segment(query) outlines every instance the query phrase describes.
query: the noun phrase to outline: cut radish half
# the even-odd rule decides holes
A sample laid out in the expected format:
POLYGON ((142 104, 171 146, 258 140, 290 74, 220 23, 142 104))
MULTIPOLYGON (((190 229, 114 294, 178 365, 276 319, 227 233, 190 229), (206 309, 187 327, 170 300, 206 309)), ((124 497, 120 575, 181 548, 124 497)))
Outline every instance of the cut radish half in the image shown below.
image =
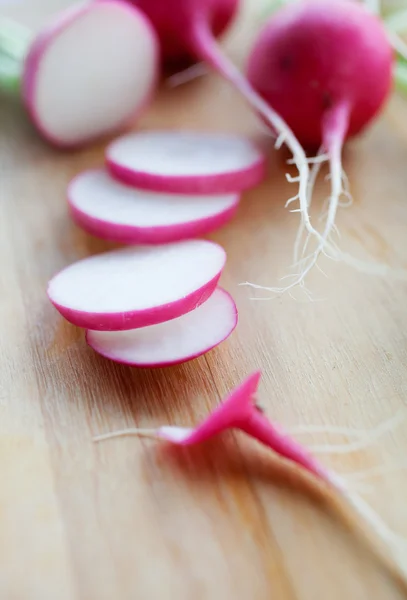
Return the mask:
POLYGON ((124 136, 116 140, 107 148, 106 159, 108 167, 113 175, 120 180, 136 187, 153 191, 172 193, 217 194, 240 191, 257 185, 265 176, 265 158, 256 145, 244 137, 231 134, 182 131, 149 131, 124 136))
POLYGON ((81 4, 61 13, 35 40, 29 51, 25 62, 23 80, 23 97, 33 121, 44 136, 53 143, 60 146, 76 146, 117 130, 129 122, 147 103, 154 89, 158 74, 159 48, 155 32, 146 17, 137 8, 115 0, 105 0, 98 3, 81 4))
POLYGON ((133 188, 116 181, 103 169, 83 172, 73 180, 68 191, 68 199, 72 215, 76 222, 91 234, 107 239, 125 243, 155 244, 172 242, 205 234, 223 225, 232 218, 238 208, 239 194, 197 196, 156 193, 133 188))
POLYGON ((156 324, 176 318, 198 307, 211 295, 216 286, 225 263, 226 257, 225 251, 217 244, 203 240, 193 240, 163 246, 131 247, 102 254, 82 260, 64 269, 51 280, 48 287, 48 295, 51 301, 63 316, 74 325, 95 330, 124 330, 156 324))
POLYGON ((221 343, 230 335, 237 325, 237 308, 231 296, 222 289, 218 288, 206 302, 193 311, 178 318, 164 323, 129 331, 87 331, 86 338, 89 345, 97 352, 107 358, 120 363, 144 367, 154 367, 167 366, 188 361, 202 355, 221 343))

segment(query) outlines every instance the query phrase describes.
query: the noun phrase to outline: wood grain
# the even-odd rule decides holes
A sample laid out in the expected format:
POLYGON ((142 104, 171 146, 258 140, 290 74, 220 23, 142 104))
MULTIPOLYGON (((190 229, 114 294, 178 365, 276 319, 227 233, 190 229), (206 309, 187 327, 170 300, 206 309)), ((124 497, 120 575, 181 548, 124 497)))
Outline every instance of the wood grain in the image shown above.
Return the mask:
MULTIPOLYGON (((286 296, 279 300, 255 302, 249 289, 238 285, 246 280, 273 286, 287 270, 298 219, 283 208, 293 189, 284 179, 284 155, 270 152, 268 181, 245 197, 236 220, 213 237, 227 249, 228 261, 222 284, 236 296, 241 319, 236 333, 218 349, 188 365, 164 370, 138 370, 115 365, 95 355, 85 344, 82 332, 64 322, 47 301, 45 290, 50 276, 70 262, 110 247, 80 231, 69 219, 64 193, 71 176, 102 161, 103 145, 72 154, 54 151, 38 138, 19 105, 1 98, 0 163, 0 291, 0 473, 0 597, 9 600, 93 600, 210 599, 339 600, 348 599, 395 600, 407 596, 404 589, 357 528, 349 524, 331 498, 305 481, 296 485, 291 469, 237 434, 188 451, 164 451, 151 443, 128 438, 97 445, 90 442, 93 434, 131 425, 151 427, 164 423, 194 424, 252 369, 263 369, 260 399, 269 415, 288 427, 303 424, 345 425, 369 430, 404 407, 407 393, 407 318, 405 281, 364 275, 343 264, 321 261, 327 277, 314 270, 308 284, 321 302, 298 302, 286 296)), ((342 246, 352 254, 407 268, 407 102, 395 97, 380 121, 367 134, 347 147, 344 160, 355 203, 338 217, 342 246)), ((176 126, 241 131, 265 140, 256 119, 234 92, 214 75, 176 89, 164 88, 138 126, 143 128, 176 126)), ((394 529, 407 536, 407 476, 402 472, 371 480, 368 499, 394 529)), ((407 450, 406 426, 402 426, 368 450, 322 460, 344 473, 402 460, 407 450)), ((7 9, 7 14, 37 27, 47 14, 70 3, 66 0, 35 0, 7 9)), ((243 55, 255 26, 249 9, 226 44, 238 61, 243 55)), ((347 441, 315 434, 303 439, 310 444, 347 441)), ((317 192, 321 203, 326 192, 322 179, 317 192)))

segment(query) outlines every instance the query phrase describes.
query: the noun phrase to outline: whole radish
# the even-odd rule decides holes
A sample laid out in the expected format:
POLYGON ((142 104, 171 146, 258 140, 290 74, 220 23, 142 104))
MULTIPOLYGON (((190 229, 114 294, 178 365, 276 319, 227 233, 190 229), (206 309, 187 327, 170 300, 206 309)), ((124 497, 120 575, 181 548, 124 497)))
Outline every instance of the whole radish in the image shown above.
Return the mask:
POLYGON ((282 116, 302 145, 311 148, 322 147, 321 152, 328 154, 331 174, 331 192, 326 223, 322 233, 317 232, 310 223, 307 205, 300 204, 303 220, 302 224, 311 235, 317 236, 318 245, 314 253, 302 259, 300 273, 288 287, 293 287, 304 280, 305 276, 315 263, 320 252, 329 249, 335 251, 335 246, 327 240, 335 224, 336 211, 343 192, 341 154, 345 139, 362 131, 378 114, 390 92, 392 85, 393 53, 384 27, 378 18, 368 11, 366 7, 350 0, 303 0, 289 4, 280 10, 267 22, 254 47, 248 63, 248 78, 251 84, 270 106, 282 116))
POLYGON ((334 141, 325 138, 339 137, 339 121, 344 120, 342 136, 346 138, 360 132, 378 113, 389 93, 392 83, 392 51, 384 28, 381 22, 361 5, 349 0, 304 0, 292 3, 281 10, 267 23, 260 35, 250 56, 248 67, 248 78, 256 89, 286 120, 301 143, 307 147, 318 148, 323 142, 327 151, 334 141))

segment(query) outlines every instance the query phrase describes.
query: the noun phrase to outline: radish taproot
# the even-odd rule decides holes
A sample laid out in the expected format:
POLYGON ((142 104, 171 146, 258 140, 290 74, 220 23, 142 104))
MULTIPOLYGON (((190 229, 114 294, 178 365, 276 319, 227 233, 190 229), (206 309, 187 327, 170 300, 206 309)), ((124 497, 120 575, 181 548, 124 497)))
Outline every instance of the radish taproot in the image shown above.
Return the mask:
POLYGON ((109 240, 129 244, 158 244, 178 241, 206 234, 226 224, 235 215, 239 201, 239 194, 209 195, 199 195, 155 193, 130 187, 115 180, 103 169, 85 171, 76 177, 71 183, 68 190, 68 200, 71 213, 76 223, 91 234, 109 240))
POLYGON ((152 325, 176 318, 195 309, 209 298, 215 289, 226 260, 226 253, 220 245, 204 240, 190 240, 167 245, 131 247, 104 253, 79 261, 64 269, 52 278, 48 286, 48 297, 60 313, 72 324, 94 330, 125 330, 152 325))
POLYGON ((253 187, 262 181, 265 175, 266 165, 265 157, 253 142, 242 136, 217 132, 202 132, 175 130, 154 130, 127 134, 110 143, 106 151, 106 164, 113 176, 123 182, 138 188, 158 192, 182 194, 218 194, 233 193, 253 187))
POLYGON ((237 325, 237 311, 235 303, 229 294, 221 288, 217 288, 209 298, 195 310, 170 321, 128 331, 94 331, 88 330, 86 336, 87 343, 98 353, 111 360, 124 364, 141 367, 162 367, 182 363, 196 358, 206 353, 228 338, 237 325))
POLYGON ((21 90, 26 107, 34 123, 45 139, 58 147, 73 147, 82 145, 125 127, 146 107, 155 89, 159 71, 159 47, 156 34, 144 13, 133 7, 117 0, 105 0, 101 3, 80 4, 60 13, 35 37, 26 52, 25 60, 21 62, 21 90))
POLYGON ((314 228, 310 221, 308 206, 299 197, 302 222, 308 233, 307 246, 310 235, 317 239, 317 249, 301 259, 300 273, 293 275, 293 280, 286 288, 264 288, 278 293, 303 283, 306 275, 316 263, 321 252, 340 257, 340 252, 329 238, 335 226, 336 213, 343 191, 342 148, 346 139, 361 132, 378 114, 387 98, 392 86, 393 52, 383 24, 362 5, 349 0, 300 0, 289 4, 275 13, 266 24, 255 45, 248 62, 248 77, 252 85, 267 103, 281 115, 304 147, 316 148, 321 147, 329 159, 331 176, 331 192, 325 225, 322 234, 314 228))

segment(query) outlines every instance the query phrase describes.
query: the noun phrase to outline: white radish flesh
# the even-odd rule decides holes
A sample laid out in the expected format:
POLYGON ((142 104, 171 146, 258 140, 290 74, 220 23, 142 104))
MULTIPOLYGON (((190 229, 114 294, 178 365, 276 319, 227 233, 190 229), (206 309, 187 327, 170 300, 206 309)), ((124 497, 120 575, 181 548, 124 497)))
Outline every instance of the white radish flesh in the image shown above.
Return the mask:
POLYGON ((48 287, 48 297, 61 314, 74 325, 95 330, 125 330, 159 323, 176 318, 198 307, 213 293, 227 258, 223 248, 213 242, 202 240, 191 240, 168 245, 131 247, 101 254, 80 261, 64 269, 51 280, 48 287))
POLYGON ((120 180, 136 187, 158 192, 202 194, 220 194, 240 191, 254 186, 261 182, 265 175, 265 157, 254 143, 244 137, 233 134, 167 130, 169 131, 150 131, 126 135, 116 140, 107 148, 106 157, 107 165, 112 174, 120 180))
POLYGON ((159 49, 155 32, 146 17, 136 8, 114 0, 107 0, 98 3, 82 4, 62 13, 37 38, 32 45, 25 62, 23 82, 23 96, 34 123, 46 139, 59 146, 65 147, 80 145, 124 127, 147 105, 155 87, 158 75, 159 49))
POLYGON ((237 309, 233 300, 229 294, 218 287, 210 298, 195 310, 174 320, 145 328, 116 332, 87 331, 86 339, 89 345, 97 352, 107 358, 120 363, 144 367, 152 367, 167 366, 187 361, 202 355, 221 343, 232 333, 237 323, 237 309))
POLYGON ((160 244, 200 236, 226 224, 235 214, 239 200, 239 194, 211 195, 181 195, 158 193, 135 189, 112 179, 106 171, 101 169, 85 172, 76 177, 69 186, 68 199, 72 216, 78 224, 90 233, 99 237, 123 243, 160 244))

